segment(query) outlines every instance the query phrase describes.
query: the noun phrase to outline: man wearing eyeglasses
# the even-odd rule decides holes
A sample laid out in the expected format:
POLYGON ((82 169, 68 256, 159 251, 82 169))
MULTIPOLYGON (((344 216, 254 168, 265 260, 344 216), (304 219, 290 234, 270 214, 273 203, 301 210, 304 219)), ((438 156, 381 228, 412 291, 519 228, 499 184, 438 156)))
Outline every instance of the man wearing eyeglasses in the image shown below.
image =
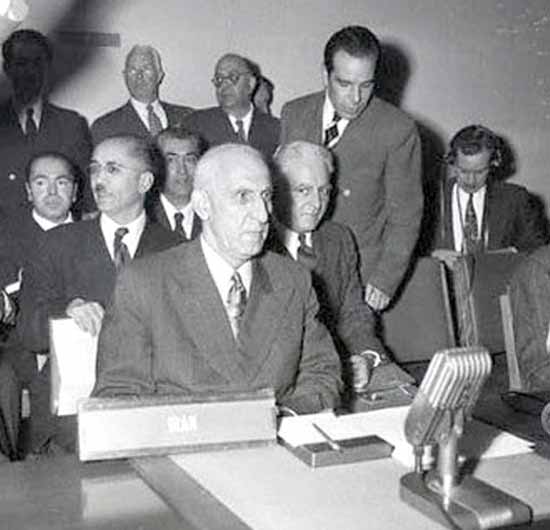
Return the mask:
POLYGON ((163 130, 157 137, 156 142, 164 161, 164 179, 159 179, 158 184, 150 192, 146 201, 146 207, 149 217, 175 233, 184 241, 194 239, 200 233, 201 225, 200 219, 194 212, 190 202, 196 166, 203 150, 203 141, 198 135, 180 127, 174 127, 163 130))
POLYGON ((247 144, 259 150, 266 158, 270 158, 274 152, 278 143, 280 127, 279 120, 256 109, 252 103, 253 92, 258 81, 254 75, 247 59, 235 54, 226 54, 220 58, 216 65, 212 82, 215 88, 216 96, 219 106, 199 110, 191 114, 185 121, 185 127, 194 131, 204 138, 209 147, 227 143, 238 143, 247 144))
POLYGON ((94 145, 109 137, 124 134, 130 134, 150 139, 155 137, 162 130, 170 126, 179 125, 192 110, 188 107, 167 103, 159 99, 159 90, 165 74, 162 65, 161 57, 158 51, 150 45, 135 45, 127 55, 123 75, 130 97, 129 101, 122 106, 96 119, 92 125, 91 129, 94 145))
POLYGON ((333 34, 325 46, 323 75, 325 90, 302 97, 284 104, 281 116, 281 145, 298 140, 303 140, 322 144, 332 150, 336 161, 335 190, 331 219, 351 227, 357 241, 360 253, 360 266, 366 301, 375 310, 381 311, 388 305, 405 273, 418 236, 423 202, 420 173, 421 159, 420 141, 415 124, 405 113, 374 95, 376 71, 380 55, 380 46, 376 36, 365 27, 351 25, 333 34))
POLYGON ((449 263, 459 254, 473 254, 492 250, 513 249, 519 251, 529 251, 547 242, 545 221, 535 207, 532 198, 526 189, 515 184, 499 181, 498 176, 505 164, 503 140, 491 130, 481 125, 470 125, 458 131, 451 141, 446 160, 448 165, 441 187, 439 215, 436 228, 433 255, 449 263))
MULTIPOLYGON (((54 316, 69 316, 81 329, 94 335, 98 334, 102 324, 104 309, 113 291, 117 274, 132 260, 173 246, 180 241, 173 233, 147 219, 144 208, 145 195, 153 184, 155 167, 152 149, 145 139, 129 136, 117 136, 105 140, 95 147, 88 170, 92 192, 100 213, 98 218, 59 227, 46 234, 34 260, 26 269, 22 283, 20 320, 18 324, 24 346, 33 353, 48 353, 48 318, 54 316)), ((47 399, 35 403, 33 398, 32 407, 36 428, 33 434, 33 451, 42 451, 56 431, 47 411, 47 399)), ((42 377, 49 377, 47 370, 42 377)))

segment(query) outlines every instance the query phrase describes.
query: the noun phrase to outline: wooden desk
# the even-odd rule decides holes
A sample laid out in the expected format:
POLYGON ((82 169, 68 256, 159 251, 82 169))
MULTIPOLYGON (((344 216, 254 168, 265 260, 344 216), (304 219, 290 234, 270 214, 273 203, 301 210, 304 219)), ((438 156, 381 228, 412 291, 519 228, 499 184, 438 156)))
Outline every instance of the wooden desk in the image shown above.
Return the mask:
MULTIPOLYGON (((204 502, 203 509, 196 511, 190 528, 205 530, 223 528, 234 530, 317 530, 332 529, 361 530, 365 528, 391 530, 427 530, 444 528, 399 500, 399 478, 408 471, 394 460, 389 459, 316 469, 310 469, 280 445, 261 448, 210 453, 181 455, 182 468, 166 457, 141 459, 134 464, 141 475, 182 517, 190 512, 189 498, 173 485, 181 484, 204 502)), ((529 503, 541 528, 547 528, 550 515, 550 463, 536 455, 530 454, 482 462, 474 475, 529 503)))
POLYGON ((179 518, 136 474, 126 461, 80 464, 75 456, 67 457, 46 459, 35 462, 25 462, 0 465, 0 529, 13 530, 76 530, 84 529, 121 530, 182 530, 183 526, 179 518))

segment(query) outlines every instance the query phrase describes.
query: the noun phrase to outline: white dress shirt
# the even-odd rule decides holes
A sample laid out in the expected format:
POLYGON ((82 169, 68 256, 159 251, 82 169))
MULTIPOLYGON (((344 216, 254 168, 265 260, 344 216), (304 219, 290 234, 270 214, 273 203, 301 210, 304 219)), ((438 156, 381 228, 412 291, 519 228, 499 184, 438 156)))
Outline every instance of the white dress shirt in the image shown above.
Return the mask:
POLYGON ((142 234, 145 226, 146 220, 145 212, 143 211, 136 219, 127 224, 120 225, 114 221, 105 214, 101 212, 100 219, 100 226, 104 240, 108 249, 111 258, 114 259, 114 245, 115 233, 118 228, 123 227, 128 228, 128 233, 123 237, 123 242, 126 246, 131 257, 133 258, 135 254, 142 234))
MULTIPOLYGON (((149 104, 141 102, 133 98, 130 98, 130 102, 141 120, 144 124, 148 131, 149 129, 149 121, 148 117, 149 113, 147 108, 149 104)), ((166 113, 159 100, 158 99, 151 103, 153 110, 157 116, 159 118, 163 128, 164 129, 168 127, 168 119, 166 113)))
MULTIPOLYGON (((322 120, 322 142, 324 142, 325 132, 333 123, 334 113, 335 115, 335 109, 327 92, 325 98, 323 109, 322 120)), ((341 117, 337 124, 338 132, 338 136, 333 139, 326 147, 333 147, 339 140, 344 132, 350 121, 351 120, 341 117)))
MULTIPOLYGON (((466 210, 470 194, 462 190, 456 182, 452 189, 452 199, 451 203, 452 211, 452 223, 455 248, 456 252, 462 252, 463 248, 464 229, 466 210)), ((482 233, 486 191, 486 185, 473 193, 473 202, 478 228, 478 232, 481 238, 486 238, 487 234, 482 233)))
POLYGON ((40 126, 43 109, 43 102, 41 98, 40 98, 32 104, 24 106, 24 107, 17 110, 18 120, 22 131, 25 135, 27 132, 27 109, 33 107, 33 120, 35 123, 37 131, 40 129, 40 126))
MULTIPOLYGON (((300 245, 299 238, 299 234, 278 222, 276 222, 275 227, 278 234, 280 240, 283 244, 292 258, 295 260, 297 260, 298 249, 300 245)), ((308 246, 312 248, 312 236, 311 232, 305 232, 305 241, 308 246)))
POLYGON ((190 202, 182 208, 178 209, 167 199, 162 192, 160 195, 160 200, 163 207, 171 228, 173 231, 175 228, 175 220, 174 215, 179 212, 183 214, 183 218, 182 225, 187 238, 191 239, 195 213, 190 202))
MULTIPOLYGON (((224 258, 219 255, 205 240, 202 235, 200 241, 202 250, 210 273, 216 286, 224 306, 226 306, 228 294, 232 283, 231 278, 235 270, 232 266, 227 263, 224 258)), ((236 270, 241 277, 242 282, 248 296, 249 296, 252 277, 252 261, 247 261, 236 270)))
POLYGON ((68 224, 73 222, 73 217, 70 211, 65 219, 65 220, 59 223, 55 223, 48 219, 42 216, 34 209, 33 209, 31 214, 35 222, 45 231, 47 231, 51 229, 64 224, 68 224))
POLYGON ((242 120, 243 124, 243 128, 245 133, 245 137, 248 142, 249 135, 253 114, 254 107, 251 104, 249 110, 245 116, 241 118, 238 118, 230 114, 227 115, 230 121, 232 127, 236 135, 238 133, 238 129, 237 120, 242 120))

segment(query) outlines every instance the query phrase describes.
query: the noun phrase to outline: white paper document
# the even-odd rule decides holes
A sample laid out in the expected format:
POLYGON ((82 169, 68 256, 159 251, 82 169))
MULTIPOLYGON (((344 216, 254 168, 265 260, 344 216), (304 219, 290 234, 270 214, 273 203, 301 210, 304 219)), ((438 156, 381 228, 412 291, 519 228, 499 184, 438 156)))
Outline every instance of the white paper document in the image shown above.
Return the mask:
POLYGON ((97 343, 98 337, 81 330, 72 318, 61 318, 59 319, 50 319, 50 342, 52 394, 51 405, 52 413, 59 415, 76 414, 78 400, 89 397, 95 382, 97 343))
MULTIPOLYGON (((285 442, 294 447, 308 443, 324 442, 321 434, 317 432, 312 423, 316 424, 333 439, 338 440, 375 434, 394 446, 393 457, 407 467, 414 468, 414 459, 412 446, 407 442, 404 432, 404 426, 409 406, 403 406, 339 416, 327 413, 282 418, 278 434, 285 442)), ((460 441, 459 453, 467 458, 490 458, 532 452, 531 443, 487 424, 474 420, 466 423, 464 435, 460 441)))

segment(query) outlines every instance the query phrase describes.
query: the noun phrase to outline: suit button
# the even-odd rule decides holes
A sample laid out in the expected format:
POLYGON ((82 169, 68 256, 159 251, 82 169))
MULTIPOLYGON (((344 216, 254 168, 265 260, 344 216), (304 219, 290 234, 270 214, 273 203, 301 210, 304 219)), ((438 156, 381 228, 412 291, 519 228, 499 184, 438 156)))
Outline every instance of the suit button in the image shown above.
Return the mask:
POLYGON ((17 177, 16 174, 12 173, 10 173, 8 177, 9 180, 11 181, 15 181, 17 177))

